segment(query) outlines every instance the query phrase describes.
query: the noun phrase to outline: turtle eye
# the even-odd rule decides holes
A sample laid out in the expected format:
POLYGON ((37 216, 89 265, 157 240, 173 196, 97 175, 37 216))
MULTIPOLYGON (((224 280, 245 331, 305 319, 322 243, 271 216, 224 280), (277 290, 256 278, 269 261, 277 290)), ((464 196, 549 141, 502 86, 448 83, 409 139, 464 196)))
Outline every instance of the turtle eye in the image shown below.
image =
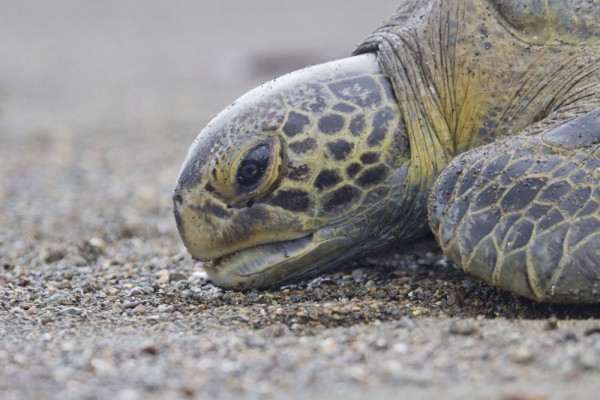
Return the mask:
POLYGON ((260 181, 269 165, 269 160, 270 152, 267 146, 261 146, 256 148, 246 155, 240 164, 236 173, 236 179, 239 185, 246 189, 251 189, 257 185, 260 181))

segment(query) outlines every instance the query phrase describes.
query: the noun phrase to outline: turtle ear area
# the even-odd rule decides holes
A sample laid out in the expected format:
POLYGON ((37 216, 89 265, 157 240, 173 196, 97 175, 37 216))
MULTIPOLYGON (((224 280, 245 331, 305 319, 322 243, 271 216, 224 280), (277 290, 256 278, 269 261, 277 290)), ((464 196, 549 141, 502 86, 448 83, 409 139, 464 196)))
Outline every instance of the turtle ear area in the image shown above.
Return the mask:
POLYGON ((281 177, 285 158, 283 140, 278 136, 253 135, 245 137, 243 141, 235 141, 219 151, 210 162, 208 170, 209 176, 208 182, 205 189, 224 202, 230 207, 240 208, 252 205, 255 200, 270 193, 276 188, 281 177))

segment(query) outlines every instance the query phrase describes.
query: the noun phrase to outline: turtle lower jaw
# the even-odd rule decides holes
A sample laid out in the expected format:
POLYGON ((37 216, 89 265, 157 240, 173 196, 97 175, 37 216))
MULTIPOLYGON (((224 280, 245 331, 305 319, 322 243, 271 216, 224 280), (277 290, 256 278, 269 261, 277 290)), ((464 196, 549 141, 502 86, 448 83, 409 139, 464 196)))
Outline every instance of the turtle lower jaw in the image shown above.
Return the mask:
POLYGON ((351 241, 345 236, 333 236, 335 230, 323 229, 303 237, 296 239, 263 244, 237 251, 205 262, 204 267, 210 279, 218 286, 228 289, 244 290, 271 287, 285 281, 309 274, 314 270, 337 264, 336 256, 343 250, 349 247, 351 241))

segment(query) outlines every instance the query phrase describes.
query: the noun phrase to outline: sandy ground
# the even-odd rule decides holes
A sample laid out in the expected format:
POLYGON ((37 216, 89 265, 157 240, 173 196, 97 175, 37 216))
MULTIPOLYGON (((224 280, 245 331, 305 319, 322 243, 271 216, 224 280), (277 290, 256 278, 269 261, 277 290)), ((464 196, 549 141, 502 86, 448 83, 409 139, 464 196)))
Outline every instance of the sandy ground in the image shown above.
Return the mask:
POLYGON ((172 219, 170 192, 187 149, 199 130, 213 115, 248 89, 285 71, 343 56, 395 8, 395 0, 378 0, 375 6, 356 0, 282 2, 273 0, 187 1, 2 1, 0 19, 0 399, 283 398, 365 398, 369 396, 385 398, 594 399, 600 390, 600 308, 540 305, 501 292, 463 274, 440 256, 430 239, 385 256, 348 265, 343 271, 272 291, 241 293, 223 291, 209 284, 200 264, 192 261, 181 244, 172 219))

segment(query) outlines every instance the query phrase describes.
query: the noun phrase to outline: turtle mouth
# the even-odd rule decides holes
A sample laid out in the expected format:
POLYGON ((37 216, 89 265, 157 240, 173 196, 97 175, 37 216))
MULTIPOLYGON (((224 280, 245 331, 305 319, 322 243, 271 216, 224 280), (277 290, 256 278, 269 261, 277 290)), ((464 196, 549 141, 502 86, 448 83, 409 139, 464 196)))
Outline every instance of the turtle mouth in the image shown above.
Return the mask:
POLYGON ((320 230, 306 236, 295 239, 262 244, 236 251, 216 258, 204 263, 204 267, 210 279, 218 286, 231 289, 242 290, 256 288, 267 288, 291 279, 296 279, 301 276, 309 274, 316 269, 333 263, 331 262, 339 252, 348 246, 350 240, 345 236, 335 237, 330 230, 320 230))

